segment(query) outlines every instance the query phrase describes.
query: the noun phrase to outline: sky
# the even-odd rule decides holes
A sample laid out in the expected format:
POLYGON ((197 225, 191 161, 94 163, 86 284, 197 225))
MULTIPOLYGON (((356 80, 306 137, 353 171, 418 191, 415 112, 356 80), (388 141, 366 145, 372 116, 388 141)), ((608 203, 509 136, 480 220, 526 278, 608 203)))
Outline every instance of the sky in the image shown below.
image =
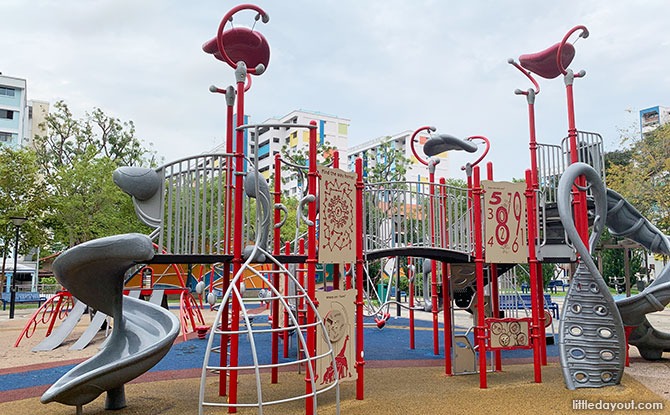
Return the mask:
MULTIPOLYGON (((528 89, 532 84, 506 60, 541 50, 558 42, 575 25, 585 25, 591 33, 587 39, 579 39, 571 69, 588 73, 574 85, 577 129, 602 133, 606 152, 621 147, 621 130, 638 130, 638 110, 658 105, 670 107, 670 38, 667 27, 670 16, 670 2, 659 0, 532 1, 528 0, 377 0, 260 0, 255 2, 270 15, 270 22, 255 24, 271 45, 271 57, 266 73, 253 79, 253 86, 245 97, 247 112, 256 123, 300 109, 317 111, 350 119, 349 146, 427 125, 435 126, 438 132, 462 137, 485 135, 491 142, 490 156, 497 180, 521 178, 529 164, 527 107, 525 99, 514 94, 514 89, 528 89)), ((211 84, 221 87, 234 84, 233 69, 201 51, 202 43, 214 37, 221 19, 237 2, 218 0, 179 1, 165 0, 0 0, 3 23, 0 27, 0 73, 28 80, 28 99, 66 102, 77 118, 96 107, 123 121, 134 121, 138 137, 167 161, 205 152, 222 143, 225 133, 225 99, 208 91, 211 84)), ((558 145, 567 132, 565 87, 561 78, 540 81, 541 91, 536 100, 537 135, 540 142, 558 145)), ((240 12, 233 23, 238 26, 253 26, 254 12, 240 12)), ((451 155, 452 167, 466 163, 472 155, 451 155)), ((451 168, 457 178, 461 170, 451 168)))

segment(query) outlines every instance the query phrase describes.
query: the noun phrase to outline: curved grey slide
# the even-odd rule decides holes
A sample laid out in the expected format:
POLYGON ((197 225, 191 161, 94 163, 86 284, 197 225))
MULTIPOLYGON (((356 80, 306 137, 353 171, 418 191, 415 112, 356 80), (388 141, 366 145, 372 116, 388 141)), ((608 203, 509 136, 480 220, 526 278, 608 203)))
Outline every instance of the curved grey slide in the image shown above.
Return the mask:
POLYGON ((76 406, 79 414, 83 405, 92 401, 105 391, 107 392, 105 409, 119 409, 125 407, 124 384, 150 369, 166 355, 179 331, 179 320, 170 312, 149 302, 123 296, 123 280, 126 270, 136 263, 150 260, 154 254, 151 241, 147 236, 139 234, 126 234, 93 240, 69 249, 58 257, 52 266, 57 280, 83 302, 115 319, 112 333, 104 349, 94 356, 67 372, 42 395, 41 403, 57 402, 76 406))
MULTIPOLYGON (((72 350, 81 350, 85 348, 92 341, 95 336, 101 329, 108 316, 104 313, 97 311, 94 316, 86 330, 84 331, 80 337, 69 349, 72 350)), ((139 298, 140 294, 140 291, 131 291, 129 296, 133 298, 139 298)))
MULTIPOLYGON (((663 353, 670 351, 670 334, 655 329, 647 318, 647 314, 658 311, 663 310, 670 301, 670 266, 665 266, 655 280, 640 293, 631 297, 622 299, 616 301, 625 325, 634 328, 628 338, 628 343, 637 347, 642 357, 648 360, 657 360, 661 358, 663 353)), ((670 255, 670 239, 650 222, 634 207, 615 191, 608 189, 607 194, 608 207, 607 224, 613 235, 628 238, 641 244, 654 253, 670 255)))

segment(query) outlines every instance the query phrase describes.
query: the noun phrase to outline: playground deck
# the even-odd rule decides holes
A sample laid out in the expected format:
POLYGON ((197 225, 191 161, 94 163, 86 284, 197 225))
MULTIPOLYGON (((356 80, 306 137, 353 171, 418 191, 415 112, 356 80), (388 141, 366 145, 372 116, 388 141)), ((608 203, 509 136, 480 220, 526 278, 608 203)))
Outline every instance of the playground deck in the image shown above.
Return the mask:
MULTIPOLYGON (((504 373, 490 373, 489 389, 479 390, 477 376, 444 376, 442 356, 432 356, 429 324, 419 324, 416 350, 409 351, 405 318, 391 318, 384 330, 366 329, 366 400, 356 402, 353 382, 343 383, 341 391, 341 414, 404 414, 418 411, 430 413, 481 413, 484 409, 502 414, 509 413, 572 413, 573 398, 596 402, 601 399, 618 402, 664 402, 670 410, 670 401, 663 400, 670 391, 670 368, 667 361, 653 363, 642 360, 632 348, 632 366, 627 368, 622 387, 569 391, 564 387, 562 377, 551 346, 549 350, 549 364, 543 371, 543 384, 533 384, 533 370, 530 356, 517 351, 504 357, 504 373)), ((31 310, 20 309, 15 320, 7 320, 6 314, 0 314, 0 348, 2 355, 0 370, 0 413, 73 414, 73 408, 57 404, 41 405, 38 397, 57 378, 76 363, 95 353, 103 338, 96 338, 95 343, 83 351, 73 352, 64 347, 45 353, 32 353, 28 351, 35 338, 17 348, 10 347, 31 310)), ((194 413, 197 409, 198 381, 206 341, 195 338, 177 343, 163 361, 155 368, 127 386, 128 406, 114 414, 171 414, 194 413)), ((275 389, 304 387, 304 377, 288 372, 280 374, 280 382, 275 389)), ((304 413, 304 405, 299 402, 292 406, 267 407, 264 413, 304 413)), ((319 414, 335 414, 332 396, 325 395, 319 402, 319 414)), ((102 396, 86 407, 86 413, 104 413, 102 396)), ((670 309, 654 317, 659 327, 670 326, 670 309)), ((240 400, 252 389, 241 388, 240 400)), ((265 324, 261 315, 255 324, 265 324)), ((213 313, 205 312, 206 318, 213 319, 213 313)), ((669 413, 665 410, 644 413, 669 413)), ((243 375, 240 381, 242 385, 247 381, 243 375)), ((207 413, 227 413, 222 410, 207 413)), ((240 413, 252 413, 241 409, 240 413)))

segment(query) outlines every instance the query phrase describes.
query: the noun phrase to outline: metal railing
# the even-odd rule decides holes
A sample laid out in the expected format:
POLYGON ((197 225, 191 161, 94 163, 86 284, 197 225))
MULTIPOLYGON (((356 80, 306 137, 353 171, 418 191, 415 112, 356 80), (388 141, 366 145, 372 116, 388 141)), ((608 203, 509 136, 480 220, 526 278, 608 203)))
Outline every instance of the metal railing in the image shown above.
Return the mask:
MULTIPOLYGON (((557 198, 556 194, 559 180, 569 163, 569 137, 565 137, 562 141, 560 146, 556 145, 538 143, 537 150, 539 188, 543 195, 544 202, 548 204, 556 203, 557 198)), ((600 175, 605 180, 604 155, 603 140, 601 135, 592 132, 578 131, 577 142, 578 161, 591 165, 600 175)))
POLYGON ((470 254, 472 249, 470 218, 467 189, 434 183, 434 196, 430 194, 430 183, 420 182, 386 182, 366 184, 364 194, 364 228, 366 235, 364 248, 366 252, 384 249, 414 246, 449 249, 470 254), (431 216, 435 219, 431 227, 431 216))
POLYGON ((182 159, 161 167, 157 172, 161 176, 163 201, 160 214, 161 224, 158 236, 158 244, 168 252, 176 254, 207 254, 228 253, 230 244, 225 237, 225 227, 232 225, 232 210, 234 193, 231 186, 227 185, 227 176, 232 174, 233 154, 211 154, 182 159))

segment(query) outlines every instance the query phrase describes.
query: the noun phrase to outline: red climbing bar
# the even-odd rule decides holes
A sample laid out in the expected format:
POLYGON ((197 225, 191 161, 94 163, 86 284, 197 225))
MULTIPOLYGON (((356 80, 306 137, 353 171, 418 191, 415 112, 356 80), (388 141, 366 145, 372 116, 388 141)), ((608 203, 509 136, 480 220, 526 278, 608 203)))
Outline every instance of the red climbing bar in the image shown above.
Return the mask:
MULTIPOLYGON (((316 267, 317 260, 316 243, 316 222, 317 208, 316 204, 317 186, 317 161, 316 154, 317 140, 316 121, 310 121, 310 125, 314 127, 309 129, 309 170, 307 176, 309 194, 314 195, 315 199, 308 206, 308 218, 311 223, 308 228, 307 265, 307 293, 311 301, 318 307, 315 295, 316 267)), ((313 359, 316 354, 316 328, 313 323, 316 321, 315 310, 312 306, 307 307, 307 350, 306 354, 310 357, 309 361, 313 372, 316 373, 316 363, 313 359)), ((306 393, 308 396, 306 399, 306 415, 312 415, 314 410, 314 405, 313 398, 309 395, 313 393, 312 386, 312 382, 310 370, 306 370, 306 393)))
POLYGON ((542 379, 541 367, 542 365, 542 344, 545 340, 540 329, 541 323, 540 315, 541 310, 539 297, 543 293, 538 291, 538 261, 536 255, 536 209, 536 196, 535 191, 532 186, 532 174, 530 170, 526 170, 525 174, 526 180, 526 209, 528 221, 527 225, 528 231, 528 240, 530 279, 531 303, 532 322, 531 331, 531 340, 533 348, 533 355, 535 378, 535 383, 541 383, 542 379))
MULTIPOLYGON (((272 325, 271 352, 272 356, 271 383, 278 383, 278 367, 274 366, 278 364, 278 351, 279 335, 278 331, 279 325, 279 299, 273 299, 271 307, 272 325)), ((276 153, 274 163, 274 189, 273 193, 275 206, 281 203, 281 157, 276 153)), ((274 216, 273 255, 279 255, 281 247, 281 239, 280 228, 275 226, 281 222, 281 210, 275 207, 274 212, 274 216)), ((271 282, 274 288, 279 292, 280 286, 279 266, 275 264, 273 267, 274 271, 271 282)))
POLYGON ((364 345, 363 298, 363 282, 364 276, 363 269, 364 265, 363 248, 363 193, 364 189, 362 159, 358 157, 355 162, 355 170, 357 175, 356 190, 356 222, 355 226, 356 244, 356 305, 356 369, 357 373, 356 388, 356 400, 364 400, 364 367, 365 363, 363 351, 364 345))
MULTIPOLYGON (((579 161, 578 153, 577 132, 575 117, 573 86, 574 78, 578 76, 569 71, 564 75, 566 87, 567 110, 568 122, 568 133, 569 147, 570 165, 579 161)), ((588 245, 588 221, 587 216, 586 193, 573 186, 573 200, 574 206, 575 224, 583 242, 588 245)), ((585 182, 584 176, 580 176, 576 181, 578 186, 585 187, 585 182)))
MULTIPOLYGON (((283 318, 283 325, 284 329, 283 334, 283 357, 288 359, 289 355, 289 333, 288 329, 289 323, 289 310, 284 307, 283 318)), ((289 278, 285 275, 284 282, 284 293, 286 296, 289 291, 289 278)), ((285 255, 290 255, 291 251, 291 246, 289 241, 286 241, 284 251, 285 255)))
MULTIPOLYGON (((439 332, 438 313, 437 274, 437 264, 435 260, 431 260, 431 308, 433 327, 433 351, 434 355, 439 355, 439 332)), ((430 207, 429 218, 431 230, 431 246, 435 248, 435 212, 436 206, 435 199, 435 168, 436 162, 432 159, 428 161, 429 175, 429 186, 430 207)))
MULTIPOLYGON (((243 230, 243 201, 244 143, 244 131, 237 128, 235 147, 235 186, 233 227, 233 275, 237 276, 241 269, 242 264, 243 230)), ((236 126, 240 128, 244 123, 244 82, 246 78, 246 70, 242 67, 236 70, 237 84, 237 103, 236 126)), ((232 295, 231 331, 236 333, 239 329, 240 302, 236 295, 232 295)), ((228 402, 233 405, 237 403, 238 370, 230 370, 230 380, 228 402)), ((230 365, 234 367, 238 366, 238 360, 239 334, 232 334, 230 341, 230 365)), ((234 406, 229 406, 229 413, 235 413, 238 409, 234 406)), ((241 289, 239 278, 237 283, 237 290, 241 289)))
POLYGON ((416 274, 413 265, 413 258, 408 256, 408 276, 409 284, 408 288, 409 292, 408 294, 409 314, 409 325, 410 347, 411 351, 415 349, 415 332, 414 309, 414 279, 416 274))
MULTIPOLYGON (((443 317, 444 325, 443 330, 444 344, 445 366, 445 374, 450 377, 453 373, 452 368, 452 331, 451 318, 450 277, 450 265, 445 261, 441 262, 442 268, 442 289, 443 311, 443 317)), ((444 228, 442 233, 442 239, 441 243, 443 248, 449 248, 449 237, 447 221, 447 204, 446 183, 445 178, 440 178, 440 218, 444 228)))
POLYGON ((486 345, 485 318, 484 274, 482 211, 481 201, 482 191, 480 179, 480 170, 478 165, 473 168, 473 185, 472 189, 473 199, 474 233, 475 253, 475 267, 477 291, 477 324, 475 331, 476 342, 478 349, 480 383, 480 388, 487 388, 487 368, 486 345))

